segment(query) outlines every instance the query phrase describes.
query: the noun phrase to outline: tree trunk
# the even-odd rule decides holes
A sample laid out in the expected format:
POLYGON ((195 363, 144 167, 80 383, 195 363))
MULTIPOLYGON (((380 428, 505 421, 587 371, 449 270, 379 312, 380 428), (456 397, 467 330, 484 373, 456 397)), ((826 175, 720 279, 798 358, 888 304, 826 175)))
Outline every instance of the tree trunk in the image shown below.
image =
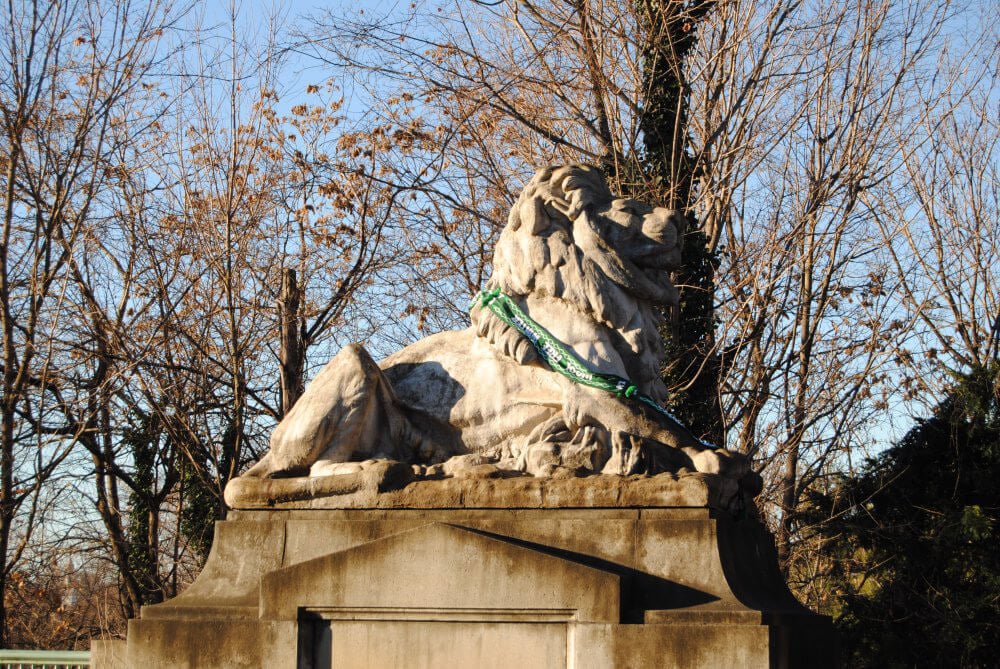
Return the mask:
POLYGON ((288 268, 281 274, 281 292, 278 297, 278 313, 281 318, 281 349, 278 354, 281 365, 281 416, 286 415, 302 395, 303 385, 302 375, 305 364, 305 352, 302 345, 302 339, 299 335, 299 308, 302 302, 302 292, 295 277, 295 270, 288 268))
POLYGON ((785 466, 781 481, 781 518, 776 531, 776 546, 780 569, 787 579, 790 567, 791 547, 791 539, 794 526, 798 495, 797 487, 798 481, 799 443, 795 442, 789 445, 785 460, 785 466))
POLYGON ((283 272, 278 307, 280 318, 280 346, 279 357, 281 369, 280 380, 282 417, 287 414, 304 391, 304 349, 300 331, 300 321, 299 314, 302 294, 297 282, 295 270, 287 267, 283 272))
POLYGON ((684 249, 682 264, 672 278, 680 293, 680 303, 669 315, 669 330, 663 334, 667 345, 667 366, 664 379, 671 393, 671 407, 696 435, 710 442, 723 445, 725 435, 719 391, 720 362, 715 342, 715 275, 717 261, 708 247, 708 240, 699 227, 692 211, 691 190, 694 177, 693 162, 689 149, 688 116, 689 93, 685 75, 685 60, 697 41, 697 24, 713 7, 711 0, 700 0, 687 4, 649 0, 636 0, 636 11, 644 33, 643 64, 644 92, 640 120, 645 154, 643 158, 644 182, 653 186, 652 198, 671 208, 683 210, 690 224, 683 235, 684 249))
POLYGON ((13 497, 13 411, 10 407, 10 402, 5 399, 2 414, 2 453, 0 453, 0 471, 2 471, 2 483, 0 483, 0 555, 4 556, 4 561, 0 566, 0 647, 7 647, 6 595, 7 579, 7 569, 6 558, 15 507, 13 497))

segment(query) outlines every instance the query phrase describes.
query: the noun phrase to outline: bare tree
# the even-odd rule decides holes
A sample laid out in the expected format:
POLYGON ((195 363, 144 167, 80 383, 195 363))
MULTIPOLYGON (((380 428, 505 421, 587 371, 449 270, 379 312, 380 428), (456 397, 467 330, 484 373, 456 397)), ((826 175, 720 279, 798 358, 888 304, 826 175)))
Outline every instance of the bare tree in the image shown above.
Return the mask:
POLYGON ((962 47, 941 58, 936 78, 921 85, 921 104, 915 106, 912 120, 913 132, 898 137, 905 150, 902 171, 888 187, 875 194, 880 213, 878 221, 889 255, 889 269, 898 279, 898 290, 906 315, 915 322, 899 351, 901 371, 898 378, 904 401, 923 401, 920 411, 927 412, 927 403, 946 394, 954 381, 950 373, 994 368, 1000 360, 1000 189, 1000 122, 997 117, 996 98, 1000 86, 996 66, 999 57, 995 10, 984 22, 988 29, 981 35, 968 35, 962 47))
MULTIPOLYGON (((106 382, 108 370, 97 364, 81 387, 89 389, 81 396, 64 386, 73 353, 62 345, 75 254, 88 233, 88 224, 97 193, 107 178, 105 157, 112 148, 112 127, 123 122, 124 101, 140 88, 143 75, 156 63, 158 40, 169 23, 168 12, 155 3, 136 11, 127 2, 71 3, 16 2, 3 6, 3 49, 4 75, 0 85, 0 110, 4 135, 3 228, 0 250, 0 326, 3 332, 3 394, 1 407, 0 550, 4 557, 0 591, 5 591, 7 578, 31 533, 23 530, 17 547, 10 544, 12 525, 24 500, 35 500, 42 484, 68 453, 74 439, 85 438, 98 414, 94 401, 106 382)), ((30 529, 36 507, 32 501, 23 520, 30 529)), ((4 610, 0 605, 0 626, 5 630, 4 610)))
MULTIPOLYGON (((177 591, 179 564, 207 555, 214 520, 225 514, 222 492, 227 482, 265 447, 267 431, 283 411, 273 380, 283 351, 278 348, 280 325, 295 332, 299 364, 291 381, 303 384, 308 349, 325 343, 377 270, 387 263, 382 236, 388 201, 395 191, 377 184, 369 170, 329 159, 341 101, 313 84, 302 97, 318 102, 278 114, 276 83, 279 67, 273 31, 257 41, 242 39, 241 17, 234 12, 224 34, 207 27, 169 62, 182 75, 145 81, 144 92, 163 103, 156 115, 132 113, 147 120, 140 133, 123 134, 117 151, 107 156, 107 180, 89 220, 89 229, 68 264, 74 317, 69 331, 79 340, 80 360, 73 369, 102 374, 102 384, 77 388, 96 416, 75 439, 94 455, 96 501, 108 550, 121 576, 124 617, 177 591), (293 271, 301 280, 299 305, 293 314, 278 314, 281 281, 293 271)), ((78 423, 90 414, 73 405, 78 423)), ((371 155, 358 155, 358 165, 371 165, 371 155)))
MULTIPOLYGON (((902 344, 915 325, 899 300, 899 282, 877 221, 886 213, 876 198, 903 178, 907 139, 916 136, 912 111, 921 100, 920 84, 935 70, 949 24, 962 9, 945 0, 866 4, 721 1, 708 8, 697 2, 671 4, 552 2, 460 4, 439 19, 420 12, 372 16, 368 12, 321 16, 299 47, 346 74, 379 121, 422 129, 421 153, 395 165, 387 180, 420 175, 423 193, 410 217, 428 254, 419 271, 432 282, 421 290, 432 305, 435 268, 450 267, 452 295, 475 293, 485 272, 456 271, 459 267, 488 269, 488 258, 456 236, 482 230, 487 250, 511 195, 502 184, 517 184, 533 166, 553 162, 593 161, 607 165, 618 190, 680 206, 696 214, 706 247, 707 298, 714 304, 715 331, 685 367, 671 391, 683 394, 703 377, 710 378, 723 419, 721 439, 754 457, 768 484, 761 501, 767 521, 774 523, 785 564, 792 564, 797 534, 796 514, 803 492, 885 435, 873 423, 890 420, 902 344), (669 123, 642 125, 649 98, 650 39, 671 53, 657 56, 676 69, 660 73, 677 91, 662 115, 675 120, 664 163, 669 177, 645 169, 653 127, 666 131, 669 123), (686 123, 691 137, 680 141, 686 123)), ((457 314, 458 304, 439 307, 457 314)))

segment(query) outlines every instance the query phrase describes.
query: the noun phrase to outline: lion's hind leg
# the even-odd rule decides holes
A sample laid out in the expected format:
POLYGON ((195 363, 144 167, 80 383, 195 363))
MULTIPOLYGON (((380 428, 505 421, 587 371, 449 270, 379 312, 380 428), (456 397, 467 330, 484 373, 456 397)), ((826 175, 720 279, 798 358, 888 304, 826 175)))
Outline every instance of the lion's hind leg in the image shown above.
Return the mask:
POLYGON ((346 347, 327 364, 271 435, 269 452, 257 465, 247 472, 246 476, 273 477, 306 475, 318 460, 341 462, 361 457, 388 456, 383 451, 392 444, 392 420, 398 412, 389 382, 370 355, 359 344, 346 347))

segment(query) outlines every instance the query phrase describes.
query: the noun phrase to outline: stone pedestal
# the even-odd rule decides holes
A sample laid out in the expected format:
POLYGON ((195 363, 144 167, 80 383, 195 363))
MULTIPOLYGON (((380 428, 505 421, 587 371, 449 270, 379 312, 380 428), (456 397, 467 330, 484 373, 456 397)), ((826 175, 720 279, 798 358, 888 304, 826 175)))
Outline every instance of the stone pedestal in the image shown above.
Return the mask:
MULTIPOLYGON (((127 667, 407 668, 482 667, 602 669, 616 667, 828 667, 837 664, 830 619, 810 613, 797 603, 781 580, 770 535, 755 521, 710 508, 711 481, 704 477, 683 482, 689 492, 678 496, 676 477, 661 480, 659 489, 673 488, 672 506, 620 506, 595 497, 527 495, 519 508, 489 508, 506 482, 450 483, 457 497, 438 503, 428 494, 419 508, 308 508, 271 502, 284 508, 234 510, 217 525, 214 546, 203 573, 187 591, 171 601, 143 608, 141 618, 128 623, 127 667)), ((626 492, 660 478, 616 479, 626 492)))

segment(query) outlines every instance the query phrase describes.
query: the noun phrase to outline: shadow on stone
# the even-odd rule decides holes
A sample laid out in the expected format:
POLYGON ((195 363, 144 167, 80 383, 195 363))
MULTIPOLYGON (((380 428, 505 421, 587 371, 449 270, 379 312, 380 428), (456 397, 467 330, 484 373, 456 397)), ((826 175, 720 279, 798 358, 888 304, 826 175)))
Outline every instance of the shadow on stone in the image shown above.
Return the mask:
POLYGON ((507 536, 475 528, 463 528, 470 531, 566 560, 619 575, 622 579, 620 608, 622 616, 622 623, 635 624, 642 623, 644 611, 651 608, 664 609, 678 609, 694 607, 719 601, 719 597, 697 589, 593 556, 507 536))

